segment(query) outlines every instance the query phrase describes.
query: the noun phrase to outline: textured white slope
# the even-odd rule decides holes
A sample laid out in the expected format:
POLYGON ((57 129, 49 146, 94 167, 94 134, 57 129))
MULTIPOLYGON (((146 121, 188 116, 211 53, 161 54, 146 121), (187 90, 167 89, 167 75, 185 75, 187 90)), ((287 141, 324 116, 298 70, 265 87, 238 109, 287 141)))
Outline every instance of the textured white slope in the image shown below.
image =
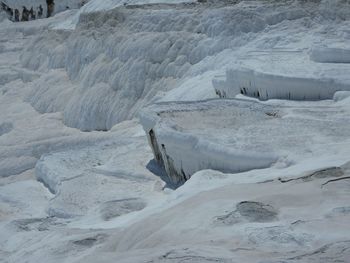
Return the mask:
MULTIPOLYGON (((269 4, 263 5, 258 2, 242 2, 236 5, 198 4, 190 5, 178 4, 173 6, 165 5, 130 7, 122 7, 109 11, 82 15, 78 29, 73 32, 50 31, 34 38, 20 58, 23 65, 33 70, 47 71, 47 69, 65 69, 74 89, 66 90, 59 83, 48 86, 41 84, 45 79, 41 79, 32 86, 41 86, 42 97, 35 88, 26 99, 40 112, 51 112, 53 108, 64 112, 64 124, 84 130, 109 130, 115 123, 134 117, 141 107, 161 97, 164 92, 174 89, 165 100, 177 100, 185 98, 193 100, 215 97, 210 80, 215 74, 223 74, 230 68, 239 69, 241 61, 251 62, 248 68, 260 72, 267 68, 270 58, 284 61, 280 63, 269 63, 279 70, 281 63, 288 71, 288 65, 292 65, 293 70, 287 76, 291 77, 297 73, 298 78, 307 78, 316 79, 314 86, 319 84, 318 79, 337 78, 337 83, 347 83, 349 65, 333 66, 309 64, 305 59, 309 60, 308 52, 316 40, 323 42, 325 38, 323 31, 332 26, 338 30, 339 34, 327 36, 327 40, 347 41, 349 37, 346 30, 347 20, 341 21, 337 15, 324 25, 320 22, 326 14, 319 13, 319 4, 306 3, 306 6, 292 5, 286 10, 283 5, 269 4), (302 55, 283 55, 285 50, 301 50, 302 55), (306 13, 306 9, 314 11, 306 13), (45 92, 45 87, 51 91, 45 92), (309 34, 313 30, 315 35, 309 34)), ((272 87, 278 91, 280 87, 272 87)))
MULTIPOLYGON (((262 103, 242 95, 237 96, 255 102, 258 108, 279 109, 280 115, 251 112, 243 109, 227 110, 223 99, 213 105, 214 111, 201 111, 195 107, 209 102, 188 102, 216 97, 212 79, 225 85, 227 70, 245 68, 264 73, 279 72, 282 76, 311 78, 318 82, 331 77, 338 83, 346 83, 349 77, 347 63, 322 63, 309 60, 314 46, 349 50, 349 5, 347 1, 243 1, 237 5, 233 1, 210 0, 200 4, 161 4, 119 7, 113 10, 81 14, 76 30, 52 30, 54 26, 71 20, 77 11, 62 12, 51 18, 16 24, 5 20, 0 25, 0 261, 9 262, 256 262, 292 263, 346 261, 349 257, 349 164, 343 165, 349 161, 349 91, 336 92, 333 99, 320 102, 271 100, 262 103), (157 165, 138 120, 124 121, 133 118, 141 108, 158 100, 171 101, 177 110, 163 113, 162 128, 165 148, 170 141, 180 150, 173 155, 179 164, 183 157, 193 172, 207 167, 214 151, 224 153, 223 160, 230 165, 231 157, 237 157, 246 169, 261 167, 245 158, 235 149, 268 157, 277 156, 279 161, 264 169, 255 169, 240 173, 226 174, 211 170, 202 170, 196 173, 181 187, 173 189, 162 168, 157 165), (179 141, 185 137, 206 139, 196 147, 179 141)), ((113 2, 102 0, 94 3, 103 6, 113 2)), ((147 125, 158 118, 152 114, 147 125)))
POLYGON ((107 0, 103 1, 99 0, 90 0, 87 4, 80 8, 79 12, 69 19, 65 21, 59 23, 53 27, 54 29, 65 30, 71 30, 75 29, 77 25, 82 14, 86 14, 93 13, 99 11, 105 11, 113 9, 120 6, 130 5, 134 5, 151 4, 160 3, 173 4, 186 2, 190 3, 192 2, 196 2, 196 0, 107 0))
POLYGON ((61 152, 43 155, 36 165, 35 170, 37 179, 42 182, 55 194, 55 198, 48 203, 46 210, 49 216, 53 216, 61 218, 70 218, 85 215, 89 215, 97 218, 102 221, 107 221, 115 218, 123 214, 123 211, 118 211, 118 205, 125 208, 125 214, 144 208, 150 200, 162 197, 161 190, 164 184, 159 177, 154 175, 146 168, 151 158, 150 149, 147 149, 145 137, 131 137, 123 136, 118 139, 116 133, 113 141, 108 141, 102 144, 97 144, 79 149, 68 150, 61 152), (123 201, 129 201, 125 205, 123 201))
POLYGON ((138 223, 119 233, 114 234, 113 239, 117 240, 116 245, 112 250, 106 251, 105 248, 83 258, 78 262, 94 262, 97 258, 102 262, 109 262, 116 260, 123 262, 269 262, 320 262, 324 263, 337 260, 346 262, 349 255, 349 230, 346 226, 349 218, 348 195, 349 181, 335 181, 322 186, 326 182, 333 179, 331 169, 325 178, 317 178, 320 172, 313 175, 309 172, 310 178, 305 181, 301 179, 284 183, 276 181, 256 184, 243 184, 233 179, 229 182, 229 177, 212 171, 204 171, 195 175, 193 183, 184 186, 182 194, 186 191, 193 191, 203 185, 209 186, 222 182, 222 186, 215 189, 207 190, 195 195, 179 204, 138 223), (175 231, 172 225, 177 226, 175 231))

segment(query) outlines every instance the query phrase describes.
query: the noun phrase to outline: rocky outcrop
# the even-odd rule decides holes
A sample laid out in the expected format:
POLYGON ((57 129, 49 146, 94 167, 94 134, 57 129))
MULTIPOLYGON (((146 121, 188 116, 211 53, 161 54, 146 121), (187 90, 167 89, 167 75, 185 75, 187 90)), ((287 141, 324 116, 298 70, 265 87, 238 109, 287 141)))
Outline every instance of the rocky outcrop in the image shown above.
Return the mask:
POLYGON ((86 1, 84 0, 35 0, 31 1, 19 0, 14 1, 8 0, 2 0, 0 3, 0 9, 6 12, 10 20, 15 22, 24 21, 28 21, 37 19, 50 17, 59 12, 69 9, 78 8, 84 5, 86 1))

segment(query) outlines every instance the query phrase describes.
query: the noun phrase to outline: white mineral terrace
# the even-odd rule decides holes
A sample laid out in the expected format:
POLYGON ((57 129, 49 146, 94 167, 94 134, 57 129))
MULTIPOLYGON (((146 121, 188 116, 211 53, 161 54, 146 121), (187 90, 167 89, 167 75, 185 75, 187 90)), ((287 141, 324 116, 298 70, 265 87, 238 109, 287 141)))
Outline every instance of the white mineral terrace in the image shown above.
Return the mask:
POLYGON ((211 263, 348 263, 350 257, 350 0, 90 0, 78 9, 81 0, 0 0, 0 55, 0 263, 211 263), (53 15, 47 19, 48 2, 53 15), (44 5, 40 20, 38 14, 40 5, 44 5))
POLYGON ((349 109, 337 105, 331 101, 304 103, 275 101, 277 103, 263 104, 253 101, 233 99, 235 100, 211 100, 207 101, 182 103, 180 102, 156 104, 145 110, 141 115, 141 122, 146 132, 156 160, 164 166, 168 174, 175 183, 184 182, 195 172, 205 169, 213 169, 231 173, 260 168, 265 168, 277 163, 289 166, 298 158, 311 159, 319 149, 337 149, 337 144, 350 144, 350 120, 349 109))
POLYGON ((255 97, 261 100, 276 99, 301 100, 312 100, 331 99, 336 91, 350 91, 350 77, 349 73, 350 53, 350 46, 343 42, 342 48, 321 47, 317 46, 311 48, 311 50, 296 50, 285 48, 283 49, 259 51, 249 51, 244 57, 236 61, 236 65, 226 71, 226 76, 219 76, 213 79, 213 84, 219 96, 225 98, 232 98, 239 94, 255 97))

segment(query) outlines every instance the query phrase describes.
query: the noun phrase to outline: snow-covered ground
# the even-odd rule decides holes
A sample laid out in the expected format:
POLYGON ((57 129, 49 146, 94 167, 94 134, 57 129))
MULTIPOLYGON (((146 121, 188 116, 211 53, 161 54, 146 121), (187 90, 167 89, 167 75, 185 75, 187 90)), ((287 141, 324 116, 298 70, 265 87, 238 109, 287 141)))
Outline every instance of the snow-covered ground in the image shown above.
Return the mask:
POLYGON ((307 1, 236 1, 232 0, 182 1, 116 1, 90 0, 82 9, 65 11, 47 19, 13 23, 0 13, 0 262, 299 262, 349 262, 350 256, 350 184, 350 77, 349 51, 350 47, 350 2, 337 0, 307 1))

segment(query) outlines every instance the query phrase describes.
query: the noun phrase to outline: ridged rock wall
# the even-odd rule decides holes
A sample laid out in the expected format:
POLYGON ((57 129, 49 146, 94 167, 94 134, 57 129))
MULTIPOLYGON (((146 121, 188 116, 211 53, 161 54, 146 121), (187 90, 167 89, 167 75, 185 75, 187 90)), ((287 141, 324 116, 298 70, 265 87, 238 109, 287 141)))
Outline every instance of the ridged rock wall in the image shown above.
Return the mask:
POLYGON ((2 0, 0 3, 0 9, 6 12, 10 20, 17 22, 22 21, 28 21, 43 18, 49 17, 59 12, 64 11, 68 9, 78 8, 84 5, 88 0, 34 0, 30 1, 22 0, 2 0))

